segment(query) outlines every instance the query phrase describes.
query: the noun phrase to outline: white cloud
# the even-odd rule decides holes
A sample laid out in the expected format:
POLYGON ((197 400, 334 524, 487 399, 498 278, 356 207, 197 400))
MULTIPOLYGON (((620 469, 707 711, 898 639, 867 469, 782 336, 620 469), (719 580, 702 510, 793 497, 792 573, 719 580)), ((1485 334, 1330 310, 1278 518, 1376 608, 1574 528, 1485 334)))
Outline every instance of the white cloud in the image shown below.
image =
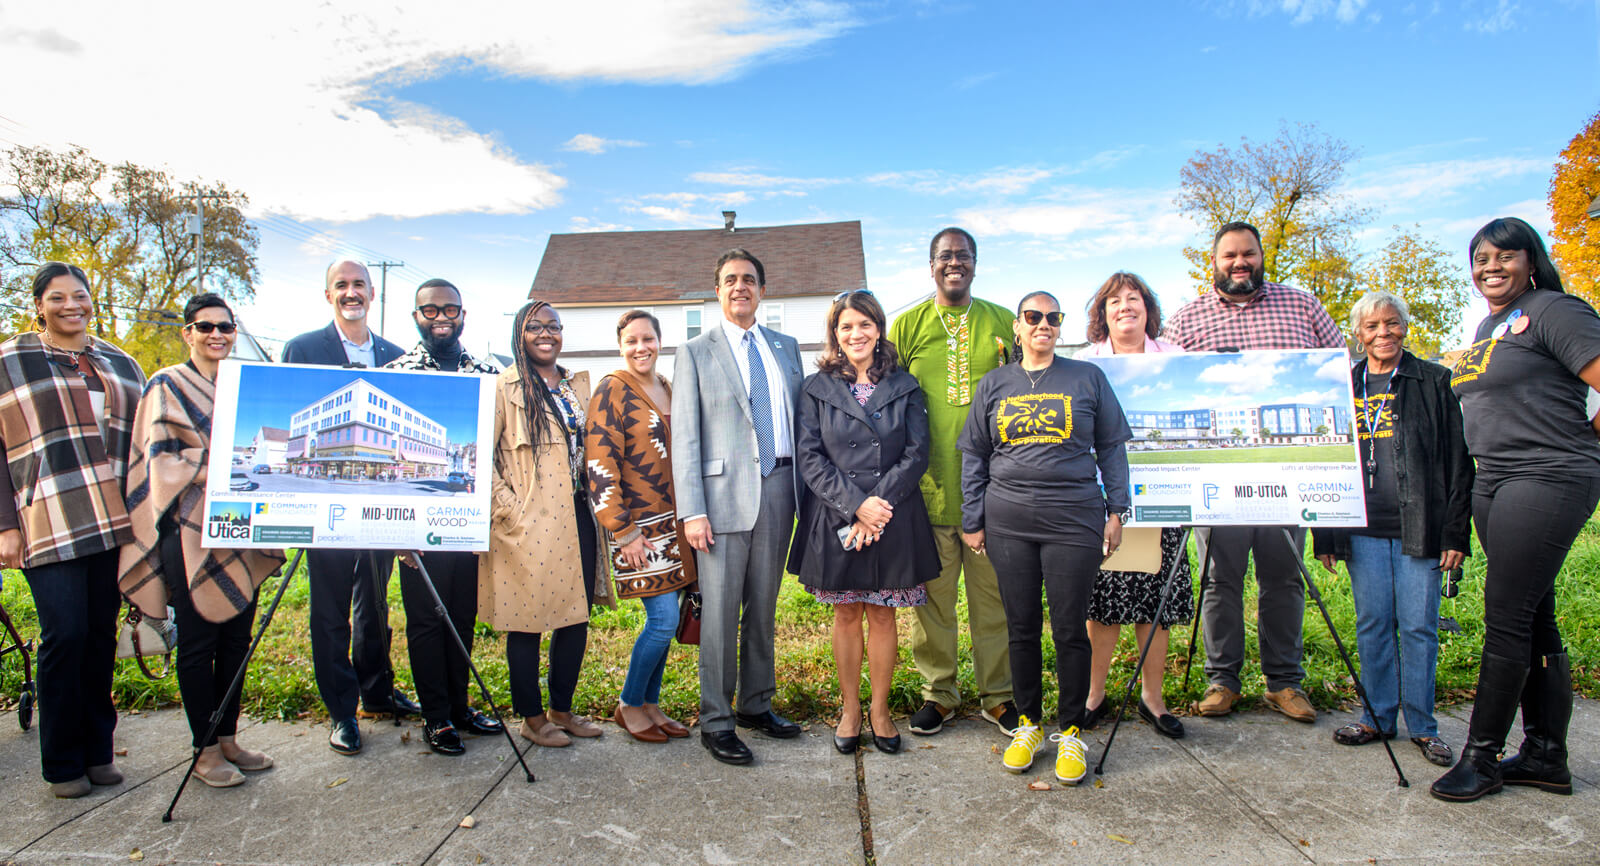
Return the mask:
POLYGON ((1263 15, 1279 12, 1290 16, 1293 24, 1306 24, 1320 17, 1330 15, 1342 23, 1348 23, 1357 19, 1368 4, 1368 0, 1248 0, 1246 7, 1251 15, 1263 15))
POLYGON ((581 133, 574 136, 562 145, 563 150, 573 152, 579 152, 597 155, 602 154, 611 149, 622 147, 629 148, 641 147, 645 144, 639 141, 619 139, 608 139, 586 133, 581 133))
POLYGON ((1241 360, 1208 366, 1197 376, 1197 381, 1209 384, 1221 385, 1226 393, 1232 395, 1245 395, 1266 391, 1283 369, 1278 356, 1268 353, 1243 355, 1241 360))
POLYGON ((1315 378, 1341 383, 1349 379, 1350 373, 1350 366, 1348 360, 1342 356, 1331 358, 1318 368, 1314 375, 1315 378))
POLYGON ((1345 187, 1345 192, 1358 204, 1372 207, 1385 213, 1402 213, 1414 210, 1435 210, 1438 204, 1468 190, 1482 187, 1494 181, 1550 173, 1552 165, 1548 158, 1513 156, 1422 161, 1397 162, 1358 172, 1345 187))
POLYGON ((630 231, 634 230, 631 226, 623 224, 592 220, 586 217, 575 216, 570 219, 569 228, 571 232, 599 232, 630 231))
POLYGON ((726 186, 744 186, 761 188, 781 186, 794 187, 813 187, 837 185, 847 181, 839 178, 807 178, 774 176, 754 171, 738 170, 716 172, 695 172, 688 177, 689 182, 726 186))
POLYGON ((1486 34, 1496 34, 1516 27, 1516 18, 1519 12, 1519 4, 1510 0, 1498 0, 1493 7, 1478 14, 1475 10, 1468 12, 1468 18, 1463 25, 1464 29, 1475 31, 1486 34))
POLYGON ((1127 250, 1177 246, 1190 239, 1195 231, 1194 223, 1174 210, 1170 190, 1089 189, 1070 187, 1037 198, 1031 203, 1014 206, 999 205, 958 210, 955 220, 981 236, 1028 235, 1049 241, 1040 254, 1053 258, 1102 256, 1127 250))
POLYGON ((480 0, 443 4, 406 0, 286 0, 259 8, 174 0, 155 10, 146 5, 24 0, 0 6, 0 80, 48 82, 48 86, 8 87, 5 112, 44 142, 81 144, 103 159, 166 167, 179 177, 219 179, 248 193, 256 210, 331 221, 468 212, 512 215, 557 204, 566 179, 463 123, 390 97, 398 85, 463 71, 521 79, 699 83, 726 79, 759 61, 785 55, 852 27, 849 13, 837 4, 819 1, 778 8, 760 0, 698 0, 669 4, 640 0, 595 4, 507 4, 480 0), (154 117, 152 104, 179 106, 171 116, 154 117), (202 56, 173 46, 215 46, 202 56), (201 106, 192 119, 182 107, 201 106))

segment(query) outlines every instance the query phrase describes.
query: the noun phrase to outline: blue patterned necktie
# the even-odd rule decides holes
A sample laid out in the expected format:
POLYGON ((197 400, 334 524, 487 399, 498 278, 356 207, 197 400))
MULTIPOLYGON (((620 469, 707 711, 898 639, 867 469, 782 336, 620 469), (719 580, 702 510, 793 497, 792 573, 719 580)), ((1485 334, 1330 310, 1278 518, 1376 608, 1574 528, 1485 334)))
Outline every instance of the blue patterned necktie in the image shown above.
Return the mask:
POLYGON ((747 331, 744 340, 747 352, 750 382, 749 395, 751 414, 758 447, 761 472, 763 477, 769 476, 775 467, 775 448, 770 393, 764 364, 752 331, 747 331))

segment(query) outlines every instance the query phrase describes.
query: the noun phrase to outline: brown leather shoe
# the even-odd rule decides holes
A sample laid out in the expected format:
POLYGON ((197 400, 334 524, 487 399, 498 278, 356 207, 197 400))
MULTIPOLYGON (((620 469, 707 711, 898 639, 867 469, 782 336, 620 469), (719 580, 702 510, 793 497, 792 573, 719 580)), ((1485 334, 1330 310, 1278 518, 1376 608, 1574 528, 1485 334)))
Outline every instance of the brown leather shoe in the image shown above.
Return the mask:
POLYGON ((614 723, 638 741, 650 743, 665 743, 669 738, 658 726, 653 723, 648 724, 644 729, 636 730, 629 727, 622 712, 622 707, 620 703, 614 712, 613 719, 614 723))
POLYGON ((602 730, 587 717, 569 712, 559 715, 554 710, 546 714, 549 721, 573 737, 588 738, 595 738, 602 736, 602 730))
POLYGON ((1315 723, 1317 713, 1304 691, 1295 687, 1288 687, 1280 690, 1265 692, 1264 699, 1270 707, 1292 719, 1304 723, 1315 723))
POLYGON ((1230 715, 1234 704, 1243 696, 1225 686, 1213 683, 1207 688, 1197 706, 1196 711, 1203 716, 1216 717, 1230 715))

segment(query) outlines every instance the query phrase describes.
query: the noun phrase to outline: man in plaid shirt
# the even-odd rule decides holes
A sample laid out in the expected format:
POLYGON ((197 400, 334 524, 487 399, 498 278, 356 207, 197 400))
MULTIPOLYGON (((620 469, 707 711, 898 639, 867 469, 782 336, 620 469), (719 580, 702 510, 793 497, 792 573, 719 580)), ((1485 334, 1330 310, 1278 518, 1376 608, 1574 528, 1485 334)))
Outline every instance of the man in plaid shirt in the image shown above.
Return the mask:
MULTIPOLYGON (((1300 686, 1303 679, 1301 626, 1304 610, 1304 590, 1297 574, 1304 544, 1304 528, 1273 526, 1199 528, 1196 532, 1198 555, 1211 557, 1210 582, 1201 614, 1205 638, 1209 685, 1198 706, 1202 716, 1226 716, 1241 696, 1240 674, 1244 657, 1243 580, 1249 558, 1253 555, 1258 586, 1258 632, 1262 670, 1267 682, 1266 703, 1296 721, 1313 723, 1317 714, 1300 686), (1294 547, 1285 544, 1284 528, 1293 530, 1294 547)), ((1315 297, 1304 290, 1265 281, 1259 232, 1247 222, 1230 222, 1217 230, 1213 242, 1214 289, 1184 306, 1168 323, 1162 336, 1190 351, 1280 350, 1346 347, 1342 334, 1315 297)))

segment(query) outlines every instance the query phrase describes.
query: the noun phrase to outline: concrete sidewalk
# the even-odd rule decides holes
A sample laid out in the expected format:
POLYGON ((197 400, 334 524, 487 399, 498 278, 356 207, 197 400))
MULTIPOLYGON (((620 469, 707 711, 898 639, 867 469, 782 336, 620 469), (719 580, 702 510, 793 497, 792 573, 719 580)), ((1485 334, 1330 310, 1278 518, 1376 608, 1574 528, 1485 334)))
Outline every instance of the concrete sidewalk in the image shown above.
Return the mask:
MULTIPOLYGON (((160 820, 188 763, 188 730, 180 710, 125 715, 117 731, 118 763, 129 780, 75 801, 53 800, 38 774, 37 730, 21 733, 14 714, 0 715, 0 864, 120 862, 207 864, 441 863, 858 863, 909 864, 1073 859, 1080 862, 1369 863, 1600 863, 1600 703, 1579 699, 1572 724, 1574 797, 1512 788, 1472 805, 1445 804, 1429 797, 1426 787, 1441 773, 1404 739, 1393 745, 1411 787, 1402 789, 1380 744, 1354 749, 1333 744, 1330 732, 1350 716, 1324 712, 1313 727, 1258 711, 1221 719, 1186 719, 1186 739, 1164 740, 1139 720, 1124 721, 1100 783, 1030 791, 1029 781, 1053 781, 1049 751, 1022 777, 1001 770, 999 752, 1007 741, 974 714, 930 738, 906 736, 906 752, 884 756, 867 747, 854 759, 833 752, 829 729, 818 724, 790 742, 746 737, 758 759, 753 767, 732 768, 710 760, 694 737, 657 746, 636 743, 609 724, 601 739, 525 753, 539 781, 528 784, 503 738, 469 740, 466 758, 445 758, 428 752, 417 724, 367 723, 363 755, 345 758, 328 750, 324 725, 258 723, 241 733, 242 740, 273 755, 278 766, 229 791, 190 783, 170 824, 160 820)), ((1455 747, 1462 743, 1469 707, 1440 712, 1441 735, 1455 747)), ((1090 734, 1091 769, 1109 732, 1109 722, 1090 734)))

